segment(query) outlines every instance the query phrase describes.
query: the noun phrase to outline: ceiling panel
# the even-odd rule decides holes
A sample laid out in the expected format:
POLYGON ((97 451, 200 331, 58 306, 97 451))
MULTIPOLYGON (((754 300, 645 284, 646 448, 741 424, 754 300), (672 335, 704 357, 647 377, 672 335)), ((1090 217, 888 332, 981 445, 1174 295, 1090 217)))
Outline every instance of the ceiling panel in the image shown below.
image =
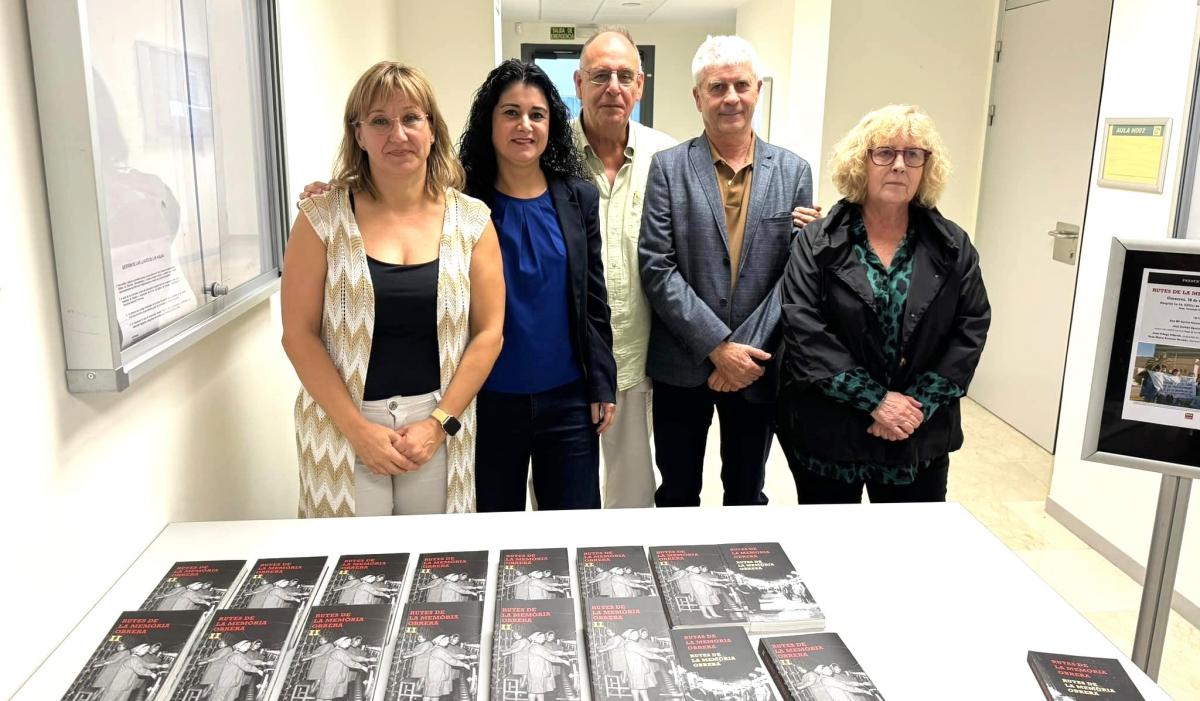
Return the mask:
POLYGON ((536 21, 572 24, 615 24, 648 22, 657 23, 669 22, 680 23, 735 22, 737 8, 747 0, 502 0, 502 17, 504 21, 536 21), (637 6, 626 6, 626 2, 639 2, 637 6))

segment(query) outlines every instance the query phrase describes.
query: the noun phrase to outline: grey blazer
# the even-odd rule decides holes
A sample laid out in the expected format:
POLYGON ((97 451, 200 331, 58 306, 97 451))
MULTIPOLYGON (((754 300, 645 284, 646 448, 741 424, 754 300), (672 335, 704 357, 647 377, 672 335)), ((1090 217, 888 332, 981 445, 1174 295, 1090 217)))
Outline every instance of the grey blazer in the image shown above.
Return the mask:
MULTIPOLYGON (((812 206, 812 178, 809 164, 794 153, 756 138, 752 183, 735 293, 730 296, 731 276, 724 211, 707 137, 702 135, 654 155, 646 187, 639 241, 639 257, 643 286, 653 312, 647 361, 647 376, 675 386, 692 387, 704 384, 715 367, 707 356, 720 342, 728 340, 764 349, 779 359, 780 281, 789 256, 789 245, 798 231, 792 226, 791 211, 795 206, 812 206)), ((775 401, 777 362, 771 362, 765 375, 741 392, 748 401, 760 403, 775 401)))

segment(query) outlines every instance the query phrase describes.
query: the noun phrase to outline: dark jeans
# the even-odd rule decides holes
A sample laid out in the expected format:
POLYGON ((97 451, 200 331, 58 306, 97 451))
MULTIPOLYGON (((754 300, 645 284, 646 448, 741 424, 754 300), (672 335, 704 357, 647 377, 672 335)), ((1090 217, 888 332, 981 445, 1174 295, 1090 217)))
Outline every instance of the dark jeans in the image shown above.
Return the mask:
POLYGON ((845 482, 823 476, 804 468, 791 468, 796 485, 799 504, 824 504, 861 503, 863 489, 865 485, 871 503, 922 502, 942 502, 946 501, 949 455, 932 460, 930 465, 919 471, 913 483, 906 485, 889 485, 866 481, 845 482))
POLYGON ((699 506, 706 441, 715 408, 719 417, 722 467, 723 505, 755 505, 768 503, 763 491, 765 467, 773 436, 775 404, 749 403, 737 392, 716 392, 703 385, 691 388, 675 386, 655 381, 653 400, 653 420, 655 460, 663 481, 655 494, 656 506, 699 506))
POLYGON ((584 382, 580 380, 557 388, 533 394, 513 394, 483 390, 478 394, 477 411, 476 474, 477 511, 524 511, 529 465, 532 460, 534 492, 538 510, 600 508, 599 473, 599 438, 591 421, 590 403, 584 382))

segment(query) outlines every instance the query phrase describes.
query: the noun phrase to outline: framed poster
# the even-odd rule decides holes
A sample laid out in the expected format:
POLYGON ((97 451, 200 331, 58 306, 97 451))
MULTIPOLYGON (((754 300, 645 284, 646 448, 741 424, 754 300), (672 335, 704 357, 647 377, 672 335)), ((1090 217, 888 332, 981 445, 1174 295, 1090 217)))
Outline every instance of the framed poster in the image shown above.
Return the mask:
POLYGON ((1200 376, 1200 243, 1175 240, 1138 241, 1113 238, 1084 442, 1083 459, 1193 478, 1200 478, 1200 397, 1197 392, 1200 376))

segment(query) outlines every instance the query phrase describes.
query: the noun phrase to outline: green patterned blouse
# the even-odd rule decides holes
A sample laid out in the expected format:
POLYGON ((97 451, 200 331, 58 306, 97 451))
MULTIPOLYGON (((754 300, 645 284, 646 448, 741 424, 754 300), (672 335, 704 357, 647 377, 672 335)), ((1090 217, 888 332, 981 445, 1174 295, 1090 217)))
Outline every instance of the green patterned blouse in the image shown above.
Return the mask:
MULTIPOLYGON (((907 300, 913 264, 911 243, 917 233, 911 219, 908 230, 889 267, 885 267, 869 244, 861 210, 857 206, 850 215, 850 233, 854 253, 863 267, 877 303, 885 340, 883 350, 890 377, 898 368, 902 329, 901 322, 907 300)), ((805 455, 805 467, 825 477, 845 482, 869 481, 895 485, 911 484, 920 470, 928 465, 928 461, 914 464, 887 465, 868 462, 838 462, 805 455)), ((817 387, 828 396, 869 414, 881 403, 888 390, 860 365, 817 383, 817 387)), ((940 406, 964 395, 963 389, 935 372, 924 372, 903 393, 921 402, 925 420, 933 416, 940 406)))

